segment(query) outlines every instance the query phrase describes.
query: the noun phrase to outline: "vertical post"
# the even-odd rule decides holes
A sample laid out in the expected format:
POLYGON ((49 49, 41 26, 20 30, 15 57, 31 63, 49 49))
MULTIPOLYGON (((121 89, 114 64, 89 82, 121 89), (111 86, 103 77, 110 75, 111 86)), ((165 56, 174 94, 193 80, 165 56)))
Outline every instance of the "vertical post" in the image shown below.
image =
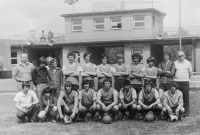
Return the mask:
POLYGON ((74 2, 73 4, 73 15, 74 13, 74 2))
POLYGON ((152 1, 152 9, 153 7, 153 0, 152 1))
POLYGON ((180 52, 182 49, 181 36, 181 0, 179 0, 179 46, 180 52))

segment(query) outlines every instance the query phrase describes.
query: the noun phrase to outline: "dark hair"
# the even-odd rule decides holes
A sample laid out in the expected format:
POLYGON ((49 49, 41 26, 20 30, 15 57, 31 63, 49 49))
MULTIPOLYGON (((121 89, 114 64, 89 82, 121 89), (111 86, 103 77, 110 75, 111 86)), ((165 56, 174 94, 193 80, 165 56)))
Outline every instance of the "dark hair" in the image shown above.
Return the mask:
POLYGON ((103 53, 101 57, 103 59, 106 57, 108 60, 108 55, 105 53, 103 53))
POLYGON ((46 87, 43 91, 43 96, 45 93, 49 93, 52 94, 52 91, 53 89, 49 87, 46 87))
POLYGON ((152 88, 152 84, 153 84, 151 80, 146 80, 144 83, 144 87, 145 89, 146 85, 151 85, 152 88))
POLYGON ((130 85, 131 85, 129 80, 125 80, 123 83, 123 86, 130 85))
POLYGON ((164 55, 168 55, 170 60, 171 56, 171 53, 166 52, 165 54, 164 52, 164 55))
POLYGON ((89 84, 89 89, 91 85, 89 81, 87 80, 83 80, 82 85, 82 87, 83 89, 85 84, 89 84))
POLYGON ((147 59, 147 63, 152 62, 154 63, 155 62, 155 58, 151 56, 147 59))
POLYGON ((85 52, 87 53, 84 53, 83 58, 85 59, 86 56, 91 55, 89 56, 93 55, 89 52, 85 52))
POLYGON ((76 56, 74 52, 70 52, 67 54, 67 58, 70 56, 74 56, 72 57, 76 58, 76 56))
POLYGON ((24 86, 26 86, 30 88, 30 84, 31 83, 25 82, 22 83, 22 87, 24 90, 24 86))
POLYGON ((42 57, 40 57, 38 61, 39 65, 42 64, 46 64, 46 59, 43 55, 42 57))
POLYGON ((103 82, 103 85, 105 85, 105 82, 110 82, 110 84, 112 84, 112 80, 110 78, 106 78, 103 82))
POLYGON ((54 58, 50 56, 46 58, 46 60, 47 64, 51 62, 50 61, 54 58))
POLYGON ((73 87, 72 86, 72 82, 71 81, 67 81, 65 84, 64 90, 65 88, 65 91, 67 86, 73 87))
POLYGON ((173 87, 175 87, 177 90, 178 86, 177 82, 171 81, 170 84, 170 88, 173 87))
POLYGON ((120 54, 117 54, 117 60, 119 58, 123 58, 124 60, 124 55, 122 53, 118 53, 120 54))
POLYGON ((142 58, 143 57, 139 54, 141 53, 135 53, 133 54, 132 55, 132 61, 135 57, 139 58, 139 62, 141 62, 142 58))
POLYGON ((58 59, 53 58, 50 60, 50 64, 54 64, 55 62, 58 63, 57 60, 58 59))

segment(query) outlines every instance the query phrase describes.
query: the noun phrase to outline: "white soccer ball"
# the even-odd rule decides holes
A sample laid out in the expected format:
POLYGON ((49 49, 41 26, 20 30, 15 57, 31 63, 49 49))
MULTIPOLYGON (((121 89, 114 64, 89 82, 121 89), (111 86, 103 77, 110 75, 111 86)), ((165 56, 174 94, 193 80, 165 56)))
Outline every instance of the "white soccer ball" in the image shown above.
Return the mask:
POLYGON ((43 110, 39 112, 38 116, 40 119, 44 119, 46 117, 46 113, 45 110, 43 110))

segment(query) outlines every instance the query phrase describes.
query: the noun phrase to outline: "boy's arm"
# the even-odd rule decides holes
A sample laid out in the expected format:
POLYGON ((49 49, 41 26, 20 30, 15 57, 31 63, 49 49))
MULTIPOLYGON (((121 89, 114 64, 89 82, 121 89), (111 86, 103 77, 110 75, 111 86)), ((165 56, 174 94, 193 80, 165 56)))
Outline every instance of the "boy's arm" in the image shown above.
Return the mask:
POLYGON ((168 104, 168 100, 166 95, 164 93, 164 97, 163 104, 167 110, 170 109, 169 105, 168 104))
POLYGON ((101 105, 101 106, 105 106, 105 104, 101 102, 101 91, 99 90, 97 94, 97 103, 101 105))
POLYGON ((57 102, 58 111, 59 115, 63 117, 61 107, 61 103, 64 96, 64 92, 62 90, 61 92, 57 102))
POLYGON ((176 107, 180 110, 183 106, 183 94, 181 93, 180 97, 179 95, 178 103, 178 107, 176 107))
POLYGON ((75 114, 77 110, 78 106, 78 94, 79 93, 75 92, 74 100, 74 104, 73 113, 75 114))

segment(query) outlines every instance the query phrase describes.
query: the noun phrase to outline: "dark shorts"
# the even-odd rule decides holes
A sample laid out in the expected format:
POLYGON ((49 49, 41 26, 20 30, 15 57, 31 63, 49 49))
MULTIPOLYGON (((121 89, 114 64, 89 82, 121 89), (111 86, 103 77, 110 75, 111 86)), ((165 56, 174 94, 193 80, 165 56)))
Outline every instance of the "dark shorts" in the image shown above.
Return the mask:
POLYGON ((114 86, 116 87, 114 87, 119 93, 120 91, 120 89, 123 88, 123 84, 126 79, 115 79, 115 83, 114 86))
POLYGON ((159 89, 160 87, 164 92, 170 89, 170 83, 160 83, 159 89))

